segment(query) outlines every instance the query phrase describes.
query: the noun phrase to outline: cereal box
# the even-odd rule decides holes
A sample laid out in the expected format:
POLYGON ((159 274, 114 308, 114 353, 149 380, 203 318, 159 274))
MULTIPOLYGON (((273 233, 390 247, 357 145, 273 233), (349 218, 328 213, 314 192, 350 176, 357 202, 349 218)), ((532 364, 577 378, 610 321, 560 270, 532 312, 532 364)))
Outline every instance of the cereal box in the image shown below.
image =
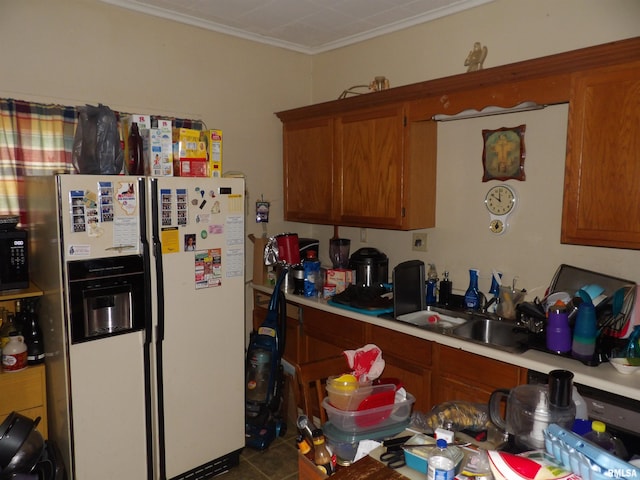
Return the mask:
POLYGON ((327 274, 326 285, 335 285, 336 289, 336 294, 340 293, 346 289, 348 285, 354 284, 355 280, 355 273, 353 270, 345 269, 327 269, 327 274))
POLYGON ((222 130, 216 129, 212 129, 203 132, 203 137, 206 143, 209 165, 209 173, 211 177, 221 178, 222 174, 222 130))

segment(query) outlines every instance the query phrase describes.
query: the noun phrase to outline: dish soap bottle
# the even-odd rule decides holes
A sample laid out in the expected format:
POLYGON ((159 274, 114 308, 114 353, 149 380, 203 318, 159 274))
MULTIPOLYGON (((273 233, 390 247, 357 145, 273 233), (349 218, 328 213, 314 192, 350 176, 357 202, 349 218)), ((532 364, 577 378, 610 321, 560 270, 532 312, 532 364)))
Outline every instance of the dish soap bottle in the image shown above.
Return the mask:
POLYGON ((445 271, 443 274, 444 277, 442 281, 440 281, 439 288, 439 301, 440 305, 447 306, 450 304, 451 297, 452 291, 452 283, 449 277, 449 272, 445 271))
POLYGON ((469 271, 470 279, 468 288, 465 294, 465 308, 473 310, 478 310, 480 306, 480 298, 478 286, 479 269, 470 269, 469 271))
POLYGON ((431 263, 429 266, 427 277, 426 301, 426 305, 436 305, 436 291, 438 279, 438 276, 435 264, 431 263))

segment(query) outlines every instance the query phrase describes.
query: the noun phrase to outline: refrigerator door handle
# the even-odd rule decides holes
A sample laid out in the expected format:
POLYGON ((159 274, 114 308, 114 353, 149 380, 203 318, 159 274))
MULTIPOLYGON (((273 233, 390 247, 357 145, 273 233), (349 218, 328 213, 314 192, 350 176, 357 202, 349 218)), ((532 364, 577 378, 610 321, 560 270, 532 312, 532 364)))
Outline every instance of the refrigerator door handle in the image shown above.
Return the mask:
POLYGON ((145 417, 146 431, 147 473, 147 480, 154 480, 153 447, 152 433, 153 429, 153 412, 152 405, 153 397, 152 393, 151 354, 153 323, 152 307, 150 267, 151 259, 150 260, 149 238, 146 220, 147 211, 146 182, 144 178, 139 178, 138 183, 140 206, 139 214, 140 230, 140 240, 142 245, 144 272, 145 270, 144 289, 145 293, 144 298, 145 310, 146 314, 145 319, 143 359, 144 363, 145 417))

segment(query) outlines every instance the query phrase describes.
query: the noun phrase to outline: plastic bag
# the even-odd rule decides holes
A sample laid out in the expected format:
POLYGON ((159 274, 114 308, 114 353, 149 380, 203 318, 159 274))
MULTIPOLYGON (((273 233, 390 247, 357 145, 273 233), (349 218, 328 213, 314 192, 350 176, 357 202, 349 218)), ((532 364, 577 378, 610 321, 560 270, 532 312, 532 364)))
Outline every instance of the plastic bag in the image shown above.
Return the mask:
POLYGON ((412 420, 413 425, 424 430, 429 430, 434 431, 438 428, 445 428, 453 431, 470 430, 475 432, 479 432, 487 429, 492 425, 488 413, 488 408, 486 404, 468 402, 464 401, 453 401, 442 403, 433 407, 429 413, 414 412, 412 420))
POLYGON ((116 175, 122 172, 123 166, 123 152, 120 145, 117 120, 113 111, 108 107, 101 104, 96 107, 89 105, 79 108, 79 118, 74 140, 72 155, 72 162, 77 173, 82 174, 99 174, 116 175))

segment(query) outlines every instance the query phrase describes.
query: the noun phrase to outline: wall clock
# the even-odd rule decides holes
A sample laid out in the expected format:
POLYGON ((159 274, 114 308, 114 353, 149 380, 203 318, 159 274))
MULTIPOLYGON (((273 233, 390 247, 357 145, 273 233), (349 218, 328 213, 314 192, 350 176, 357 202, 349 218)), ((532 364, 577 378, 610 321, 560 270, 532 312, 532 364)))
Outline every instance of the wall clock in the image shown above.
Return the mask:
POLYGON ((486 194, 484 202, 490 216, 489 228, 492 233, 497 234, 503 234, 506 230, 508 226, 507 220, 509 216, 513 211, 517 202, 517 196, 514 189, 508 185, 504 184, 500 184, 490 188, 486 194))

